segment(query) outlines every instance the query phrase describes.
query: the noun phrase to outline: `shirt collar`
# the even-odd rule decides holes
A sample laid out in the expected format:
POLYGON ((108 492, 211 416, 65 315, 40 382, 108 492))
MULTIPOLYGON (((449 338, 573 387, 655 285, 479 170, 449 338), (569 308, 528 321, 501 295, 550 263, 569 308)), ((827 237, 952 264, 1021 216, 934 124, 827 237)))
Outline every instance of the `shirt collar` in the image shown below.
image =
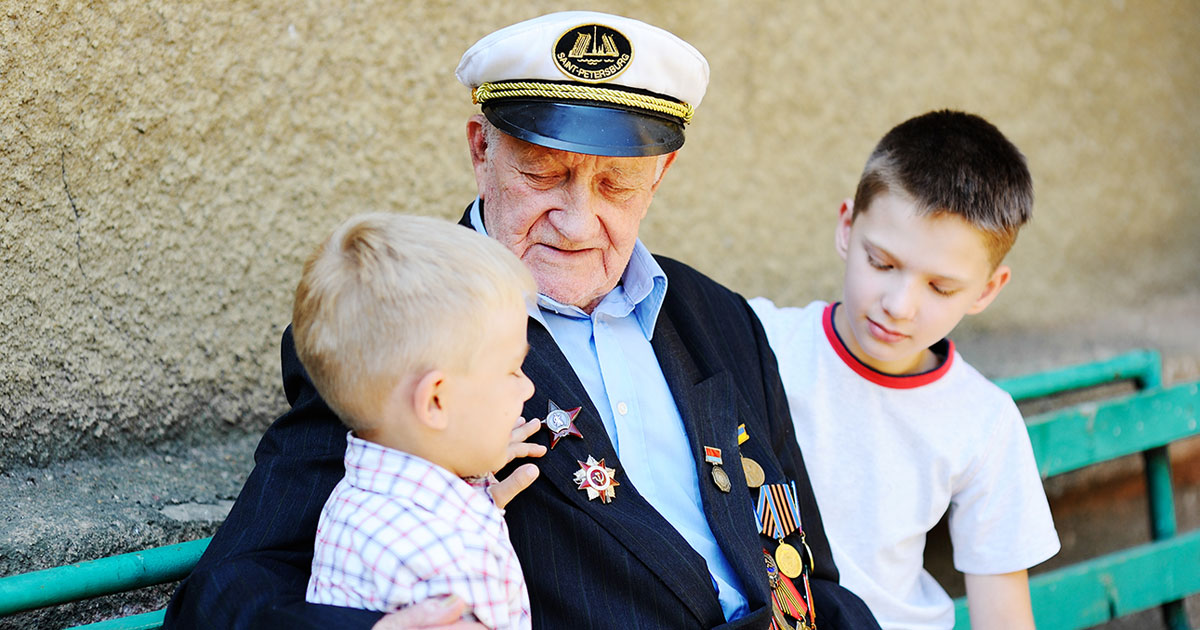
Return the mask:
MULTIPOLYGON (((667 289, 667 278, 663 270, 639 238, 635 243, 631 257, 619 284, 603 298, 592 314, 600 313, 616 317, 623 317, 633 313, 647 340, 651 338, 667 289)), ((589 319, 589 315, 576 306, 563 304, 539 293, 536 307, 529 305, 529 315, 546 327, 543 310, 567 317, 578 319, 589 319)), ((472 227, 481 234, 488 236, 482 217, 483 200, 477 198, 470 208, 469 220, 472 227)))
POLYGON ((490 496, 485 490, 472 486, 449 471, 415 455, 383 446, 357 437, 348 431, 347 448, 344 455, 345 481, 355 487, 369 492, 390 496, 406 497, 414 503, 437 513, 452 496, 460 508, 466 506, 481 514, 495 509, 490 496))

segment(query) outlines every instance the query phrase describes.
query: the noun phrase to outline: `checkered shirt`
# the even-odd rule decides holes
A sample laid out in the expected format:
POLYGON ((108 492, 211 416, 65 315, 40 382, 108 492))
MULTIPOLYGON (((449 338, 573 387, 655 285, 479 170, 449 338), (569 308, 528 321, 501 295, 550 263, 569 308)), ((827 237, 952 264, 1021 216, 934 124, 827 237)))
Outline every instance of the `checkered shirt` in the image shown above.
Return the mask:
POLYGON ((317 530, 313 563, 306 596, 308 602, 389 612, 434 596, 456 594, 468 603, 474 616, 488 628, 518 630, 531 628, 528 593, 503 515, 483 489, 471 485, 446 470, 416 456, 356 438, 350 434, 344 459, 346 474, 333 491, 322 510, 317 530))

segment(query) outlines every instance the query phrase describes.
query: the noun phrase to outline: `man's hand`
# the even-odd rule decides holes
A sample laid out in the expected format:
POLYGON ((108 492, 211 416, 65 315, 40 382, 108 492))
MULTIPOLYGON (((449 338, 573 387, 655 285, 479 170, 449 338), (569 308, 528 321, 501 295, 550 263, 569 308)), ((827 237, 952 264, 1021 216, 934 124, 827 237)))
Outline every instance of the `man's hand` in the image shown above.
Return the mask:
MULTIPOLYGON (((520 492, 529 486, 538 476, 539 470, 535 464, 529 463, 518 467, 506 478, 491 486, 489 490, 497 507, 502 509, 520 492)), ((537 418, 527 421, 522 417, 517 419, 511 434, 508 450, 508 461, 518 458, 542 457, 547 451, 546 446, 525 441, 541 427, 541 421, 537 418)))
POLYGON ((451 595, 423 601, 384 616, 373 626, 371 630, 488 630, 481 623, 461 620, 468 604, 456 595, 451 595))

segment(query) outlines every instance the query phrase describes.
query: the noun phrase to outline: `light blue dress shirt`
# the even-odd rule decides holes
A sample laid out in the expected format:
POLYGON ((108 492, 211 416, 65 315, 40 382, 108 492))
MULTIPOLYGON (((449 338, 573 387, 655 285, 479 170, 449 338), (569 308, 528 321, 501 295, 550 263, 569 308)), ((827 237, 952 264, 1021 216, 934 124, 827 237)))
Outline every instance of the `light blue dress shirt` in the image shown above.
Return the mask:
MULTIPOLYGON (((622 465, 623 473, 646 499, 706 561, 727 621, 747 615, 748 605, 735 574, 714 537, 704 513, 695 463, 679 411, 649 341, 667 289, 667 277, 644 245, 638 240, 620 283, 602 299, 591 314, 539 294, 537 308, 530 307, 530 316, 542 324, 550 333, 580 379, 599 414, 622 465)), ((473 228, 486 235, 480 211, 480 201, 476 199, 469 216, 473 228)), ((563 408, 576 407, 579 401, 554 401, 563 408)))

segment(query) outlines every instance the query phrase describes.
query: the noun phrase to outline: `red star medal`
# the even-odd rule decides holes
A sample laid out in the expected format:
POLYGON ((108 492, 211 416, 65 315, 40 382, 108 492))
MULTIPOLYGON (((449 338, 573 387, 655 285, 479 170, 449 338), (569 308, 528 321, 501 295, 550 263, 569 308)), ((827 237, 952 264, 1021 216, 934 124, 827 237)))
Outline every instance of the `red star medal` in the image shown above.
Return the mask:
POLYGON ((621 485, 614 479, 615 469, 605 467, 603 458, 597 462, 590 454, 586 463, 578 462, 581 469, 575 472, 574 479, 579 485, 578 489, 587 491, 589 500, 599 497, 603 503, 611 502, 615 494, 615 487, 621 485))
POLYGON ((581 406, 570 410, 564 410, 551 400, 549 404, 549 410, 544 421, 546 426, 553 432, 550 448, 554 447, 560 439, 569 435, 582 438, 582 434, 572 423, 581 410, 581 406))

